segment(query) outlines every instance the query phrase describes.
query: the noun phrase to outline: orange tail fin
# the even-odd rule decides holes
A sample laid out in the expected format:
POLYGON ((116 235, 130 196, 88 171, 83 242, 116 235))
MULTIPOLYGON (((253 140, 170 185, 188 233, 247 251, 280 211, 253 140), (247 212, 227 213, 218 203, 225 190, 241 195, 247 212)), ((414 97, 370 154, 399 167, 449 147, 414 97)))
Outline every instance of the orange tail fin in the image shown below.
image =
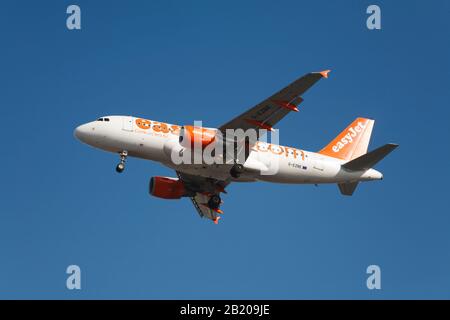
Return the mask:
POLYGON ((363 118, 357 118, 331 142, 326 147, 319 151, 320 154, 344 160, 351 160, 367 153, 369 143, 374 123, 374 120, 363 118))

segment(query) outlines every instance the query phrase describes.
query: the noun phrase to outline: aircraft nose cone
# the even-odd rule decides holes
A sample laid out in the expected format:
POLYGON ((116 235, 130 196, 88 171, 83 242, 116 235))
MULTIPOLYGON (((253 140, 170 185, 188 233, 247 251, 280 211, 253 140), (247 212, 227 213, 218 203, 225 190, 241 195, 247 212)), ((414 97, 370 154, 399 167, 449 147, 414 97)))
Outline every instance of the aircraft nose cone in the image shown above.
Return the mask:
POLYGON ((74 136, 81 141, 85 141, 87 136, 89 133, 89 129, 87 124, 85 124, 78 126, 74 131, 74 136))

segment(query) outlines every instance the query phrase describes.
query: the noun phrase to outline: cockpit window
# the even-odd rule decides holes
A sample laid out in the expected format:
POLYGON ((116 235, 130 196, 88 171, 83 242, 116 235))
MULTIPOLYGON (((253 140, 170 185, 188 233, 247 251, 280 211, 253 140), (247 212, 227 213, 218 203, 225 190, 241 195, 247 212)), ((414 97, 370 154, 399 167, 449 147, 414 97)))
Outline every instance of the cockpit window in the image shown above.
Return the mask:
POLYGON ((99 118, 95 121, 104 121, 108 122, 111 120, 108 118, 99 118))
POLYGON ((99 118, 99 119, 96 120, 98 121, 103 121, 103 118, 99 118))
POLYGON ((108 121, 107 122, 111 120, 108 118, 104 118, 104 121, 108 121))

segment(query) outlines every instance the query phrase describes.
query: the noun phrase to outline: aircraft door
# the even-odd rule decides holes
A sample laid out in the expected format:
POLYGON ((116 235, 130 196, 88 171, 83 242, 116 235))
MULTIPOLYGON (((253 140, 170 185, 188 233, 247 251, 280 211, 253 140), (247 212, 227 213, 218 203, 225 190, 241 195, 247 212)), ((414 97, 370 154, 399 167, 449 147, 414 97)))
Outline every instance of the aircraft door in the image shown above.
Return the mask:
POLYGON ((133 131, 133 117, 129 116, 126 116, 122 118, 122 130, 127 131, 133 131))

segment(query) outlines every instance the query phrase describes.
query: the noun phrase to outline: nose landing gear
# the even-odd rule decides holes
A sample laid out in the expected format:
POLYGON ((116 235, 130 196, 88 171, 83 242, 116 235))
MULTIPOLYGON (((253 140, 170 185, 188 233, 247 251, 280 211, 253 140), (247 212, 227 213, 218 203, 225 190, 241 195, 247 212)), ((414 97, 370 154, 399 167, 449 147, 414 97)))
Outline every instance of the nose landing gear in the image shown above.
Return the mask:
POLYGON ((120 152, 120 160, 119 164, 116 167, 116 172, 120 173, 124 171, 125 167, 125 162, 128 154, 126 150, 120 152))

